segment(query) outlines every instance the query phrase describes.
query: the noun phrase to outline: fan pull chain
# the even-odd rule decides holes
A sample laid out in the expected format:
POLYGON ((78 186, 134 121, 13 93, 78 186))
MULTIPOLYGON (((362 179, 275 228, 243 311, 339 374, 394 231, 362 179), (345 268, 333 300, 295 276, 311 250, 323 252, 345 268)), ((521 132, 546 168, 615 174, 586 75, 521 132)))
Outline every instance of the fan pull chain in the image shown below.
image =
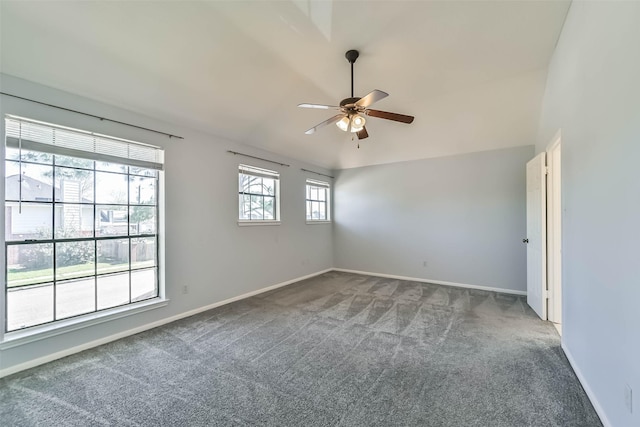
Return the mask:
MULTIPOLYGON (((353 133, 351 136, 352 142, 355 140, 355 137, 353 133)), ((360 146, 359 141, 358 140, 357 147, 359 150, 360 146)))

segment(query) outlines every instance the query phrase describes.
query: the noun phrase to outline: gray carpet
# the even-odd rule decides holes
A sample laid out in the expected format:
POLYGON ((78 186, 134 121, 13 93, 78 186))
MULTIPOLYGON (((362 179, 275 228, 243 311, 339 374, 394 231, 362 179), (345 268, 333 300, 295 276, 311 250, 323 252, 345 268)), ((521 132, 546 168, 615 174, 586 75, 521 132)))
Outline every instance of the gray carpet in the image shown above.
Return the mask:
POLYGON ((290 426, 602 426, 561 349, 558 335, 551 324, 540 321, 526 304, 524 297, 343 273, 331 272, 264 294, 218 308, 8 377, 0 381, 0 421, 3 426, 140 426, 238 426, 257 425, 290 426))

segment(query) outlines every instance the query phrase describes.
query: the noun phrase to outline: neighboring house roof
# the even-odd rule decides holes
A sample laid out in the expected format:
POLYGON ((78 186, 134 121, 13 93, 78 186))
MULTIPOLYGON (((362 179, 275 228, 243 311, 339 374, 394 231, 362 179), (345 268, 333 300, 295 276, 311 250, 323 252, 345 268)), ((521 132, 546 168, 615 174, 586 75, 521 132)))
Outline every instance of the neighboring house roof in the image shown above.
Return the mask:
MULTIPOLYGON (((52 201, 53 186, 44 182, 22 174, 22 184, 21 195, 20 192, 20 175, 16 174, 7 177, 5 181, 5 200, 10 201, 16 200, 29 201, 52 201)), ((56 195, 55 202, 61 202, 59 187, 55 187, 56 195)), ((86 203, 90 203, 93 201, 83 197, 82 202, 86 203)))
MULTIPOLYGON (((5 200, 12 200, 35 201, 52 201, 53 190, 53 186, 26 175, 22 175, 22 183, 21 194, 20 191, 20 175, 16 174, 7 177, 5 181, 5 200)), ((56 201, 60 201, 60 197, 56 195, 56 201)), ((55 191, 59 191, 58 186, 55 191)))

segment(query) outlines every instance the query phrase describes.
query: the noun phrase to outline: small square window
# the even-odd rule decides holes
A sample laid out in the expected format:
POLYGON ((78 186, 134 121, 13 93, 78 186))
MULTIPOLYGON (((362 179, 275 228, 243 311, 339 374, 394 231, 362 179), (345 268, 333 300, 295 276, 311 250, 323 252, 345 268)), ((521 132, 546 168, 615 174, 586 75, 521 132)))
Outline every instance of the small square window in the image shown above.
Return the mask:
POLYGON ((279 185, 279 174, 278 172, 246 165, 239 165, 239 214, 238 218, 240 222, 271 223, 280 221, 279 196, 280 198, 279 185))

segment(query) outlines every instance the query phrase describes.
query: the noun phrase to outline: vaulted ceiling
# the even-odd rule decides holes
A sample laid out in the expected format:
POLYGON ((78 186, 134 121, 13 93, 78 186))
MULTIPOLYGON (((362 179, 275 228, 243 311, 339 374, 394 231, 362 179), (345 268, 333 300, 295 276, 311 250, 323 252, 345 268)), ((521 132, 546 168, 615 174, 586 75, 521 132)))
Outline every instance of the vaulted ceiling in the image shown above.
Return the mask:
POLYGON ((135 111, 156 118, 330 168, 344 168, 534 144, 546 70, 569 6, 569 1, 320 1, 310 0, 252 1, 1 1, 0 6, 1 28, 1 72, 135 111), (296 104, 307 102, 335 105, 350 94, 350 67, 343 54, 351 48, 361 51, 355 66, 355 96, 362 96, 376 88, 391 94, 373 108, 413 115, 417 118, 411 126, 370 117, 367 126, 370 136, 359 145, 335 126, 328 126, 310 136, 303 132, 332 115, 332 111, 299 109, 296 104))

